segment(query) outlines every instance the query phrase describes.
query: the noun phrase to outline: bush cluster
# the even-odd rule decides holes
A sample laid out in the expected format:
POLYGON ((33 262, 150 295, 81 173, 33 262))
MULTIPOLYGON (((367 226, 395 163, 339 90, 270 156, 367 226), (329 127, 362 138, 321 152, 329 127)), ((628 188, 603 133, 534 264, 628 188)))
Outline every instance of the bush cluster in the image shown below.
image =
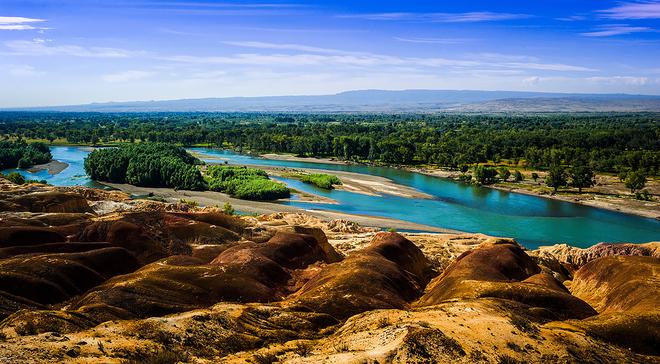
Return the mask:
POLYGON ((301 182, 312 184, 320 188, 327 189, 333 189, 335 185, 341 185, 342 183, 340 179, 337 176, 325 174, 303 174, 300 178, 301 182))
POLYGON ((274 200, 282 198, 288 198, 290 195, 290 191, 284 184, 270 180, 266 172, 262 170, 253 168, 232 166, 212 166, 207 169, 206 181, 210 190, 226 193, 235 198, 250 200, 274 200))

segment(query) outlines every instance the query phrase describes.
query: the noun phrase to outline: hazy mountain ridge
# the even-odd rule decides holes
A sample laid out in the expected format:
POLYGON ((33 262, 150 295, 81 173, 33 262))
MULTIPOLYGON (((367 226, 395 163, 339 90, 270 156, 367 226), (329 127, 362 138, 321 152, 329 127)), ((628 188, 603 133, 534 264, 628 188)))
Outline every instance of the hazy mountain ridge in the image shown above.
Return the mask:
POLYGON ((207 98, 154 101, 112 102, 74 105, 2 109, 6 111, 20 111, 109 112, 243 112, 255 111, 274 112, 464 112, 517 112, 638 111, 660 111, 660 96, 620 94, 581 94, 505 91, 441 90, 406 90, 398 91, 376 90, 357 90, 344 92, 332 95, 207 98))

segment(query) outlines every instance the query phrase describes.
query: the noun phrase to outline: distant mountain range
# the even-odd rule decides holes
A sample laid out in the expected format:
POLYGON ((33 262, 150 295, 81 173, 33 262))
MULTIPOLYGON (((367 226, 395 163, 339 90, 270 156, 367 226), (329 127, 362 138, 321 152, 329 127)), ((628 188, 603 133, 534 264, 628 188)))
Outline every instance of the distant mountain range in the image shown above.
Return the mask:
POLYGON ((79 105, 2 109, 6 111, 50 111, 73 112, 316 112, 501 112, 591 112, 660 111, 660 96, 620 94, 580 94, 504 91, 442 90, 409 90, 395 91, 375 90, 346 91, 332 95, 304 96, 233 97, 225 98, 182 99, 178 100, 95 103, 79 105))

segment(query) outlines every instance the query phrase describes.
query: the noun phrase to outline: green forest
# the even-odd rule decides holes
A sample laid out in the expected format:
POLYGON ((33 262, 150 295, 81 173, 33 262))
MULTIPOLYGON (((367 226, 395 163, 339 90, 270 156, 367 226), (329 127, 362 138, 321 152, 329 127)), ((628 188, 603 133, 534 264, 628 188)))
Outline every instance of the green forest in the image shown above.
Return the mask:
POLYGON ((301 156, 334 157, 347 160, 380 164, 433 165, 457 169, 476 164, 505 162, 511 166, 542 169, 563 165, 586 164, 595 171, 613 173, 640 171, 647 175, 657 175, 660 168, 660 113, 591 113, 514 115, 510 114, 316 114, 208 113, 158 113, 136 114, 62 113, 20 113, 0 112, 0 135, 13 140, 19 138, 85 145, 109 145, 120 142, 148 141, 189 146, 200 145, 230 148, 244 152, 292 153, 301 156))
POLYGON ((197 166, 202 162, 187 153, 183 148, 164 143, 139 143, 137 144, 128 144, 113 148, 105 148, 93 150, 85 160, 84 168, 87 174, 94 180, 116 183, 126 183, 138 186, 159 187, 169 187, 177 189, 194 190, 206 190, 206 184, 197 166))
POLYGON ((52 158, 48 145, 39 142, 33 143, 27 143, 24 141, 18 141, 0 140, 0 170, 12 168, 27 168, 37 164, 48 163, 52 158))

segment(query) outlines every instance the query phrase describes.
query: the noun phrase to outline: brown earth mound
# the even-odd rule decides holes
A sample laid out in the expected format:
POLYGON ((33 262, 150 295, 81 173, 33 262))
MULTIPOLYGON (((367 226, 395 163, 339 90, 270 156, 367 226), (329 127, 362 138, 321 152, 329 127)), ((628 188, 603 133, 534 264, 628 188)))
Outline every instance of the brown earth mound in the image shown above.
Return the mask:
POLYGON ((20 205, 21 211, 38 212, 62 212, 75 213, 92 212, 87 200, 80 194, 55 191, 46 191, 44 192, 37 192, 21 195, 7 199, 10 204, 20 205))
POLYGON ((288 300, 288 304, 294 309, 327 313, 338 319, 345 319, 360 312, 382 308, 409 308, 409 302, 417 298, 432 276, 431 264, 414 244, 397 233, 381 233, 376 236, 370 246, 363 250, 353 253, 340 262, 325 267, 288 300))
POLYGON ((640 256, 611 256, 591 261, 576 272, 571 287, 571 293, 587 302, 600 313, 629 312, 649 312, 660 307, 660 258, 640 256))
POLYGON ((243 230, 244 223, 239 219, 219 213, 173 213, 148 211, 150 212, 134 212, 122 214, 118 216, 111 215, 90 224, 81 231, 75 240, 80 241, 105 241, 117 246, 123 247, 132 252, 142 262, 146 264, 171 255, 186 254, 191 254, 190 243, 203 244, 222 244, 238 241, 243 230))
POLYGON ((80 253, 47 254, 31 257, 18 257, 0 260, 0 290, 10 294, 43 304, 51 304, 61 302, 75 296, 79 295, 113 276, 133 271, 138 267, 137 262, 129 252, 121 248, 112 247, 80 253))
POLYGON ((4 248, 0 248, 0 259, 9 258, 14 256, 23 255, 51 254, 54 253, 76 253, 111 247, 113 246, 109 243, 103 242, 65 242, 63 243, 54 243, 37 245, 19 246, 4 248))
POLYGON ((660 259, 646 256, 610 256, 591 261, 577 271, 571 289, 573 294, 591 304, 600 314, 589 319, 577 322, 571 321, 572 325, 582 328, 591 335, 625 348, 629 348, 639 353, 650 355, 660 355, 660 275, 660 259))
POLYGON ((463 254, 446 270, 429 284, 424 295, 414 305, 418 307, 434 305, 452 299, 468 299, 489 297, 516 301, 540 310, 539 314, 544 318, 583 318, 597 314, 590 306, 581 300, 569 294, 565 288, 550 275, 540 275, 541 269, 519 246, 506 242, 502 243, 487 244, 463 254))
POLYGON ((296 287, 300 285, 294 278, 293 271, 304 268, 315 263, 324 263, 330 260, 313 236, 279 232, 266 243, 242 243, 225 250, 210 265, 194 265, 201 261, 193 257, 173 259, 169 258, 148 265, 133 273, 113 279, 97 287, 73 303, 69 308, 84 311, 90 306, 99 307, 107 306, 125 312, 127 317, 141 317, 158 316, 210 306, 218 302, 270 302, 280 300, 292 290, 289 286, 296 287))
POLYGON ((21 226, 17 227, 0 227, 0 247, 9 247, 33 245, 57 243, 66 241, 66 236, 52 228, 29 226, 21 226))
POLYGON ((532 255, 543 259, 545 258, 554 259, 565 265, 569 266, 572 270, 576 270, 593 260, 603 257, 612 256, 653 256, 660 259, 660 242, 652 242, 644 244, 620 244, 602 243, 586 248, 581 248, 569 246, 564 244, 542 247, 530 253, 532 255))

